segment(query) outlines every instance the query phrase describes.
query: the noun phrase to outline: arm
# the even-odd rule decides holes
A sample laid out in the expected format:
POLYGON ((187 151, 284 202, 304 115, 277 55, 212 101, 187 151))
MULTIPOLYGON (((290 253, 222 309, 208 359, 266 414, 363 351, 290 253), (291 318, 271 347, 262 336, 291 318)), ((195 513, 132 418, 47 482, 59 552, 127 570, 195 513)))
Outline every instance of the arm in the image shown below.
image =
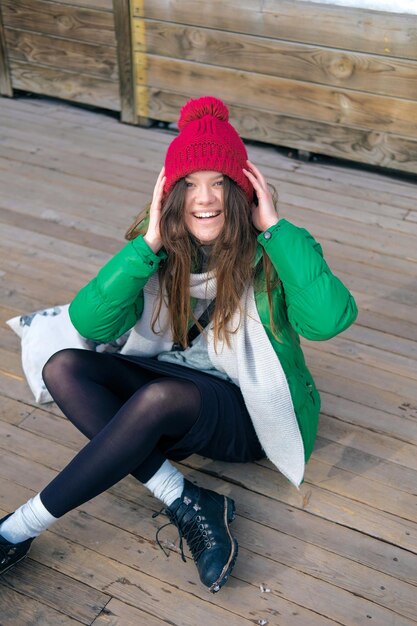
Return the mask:
POLYGON ((150 211, 148 228, 145 235, 132 240, 101 269, 96 277, 79 292, 70 306, 69 312, 72 323, 81 335, 89 339, 106 342, 117 338, 134 326, 142 313, 144 304, 143 289, 150 276, 156 272, 160 262, 167 254, 163 251, 159 227, 165 178, 163 167, 155 184, 150 211))
POLYGON ((357 318, 357 308, 352 295, 339 279, 333 275, 324 259, 321 247, 305 229, 299 228, 284 219, 279 220, 266 180, 258 168, 248 161, 248 169, 242 170, 252 183, 258 198, 258 204, 252 207, 252 219, 255 226, 261 233, 258 238, 271 260, 283 285, 286 299, 288 319, 296 332, 309 340, 326 340, 345 330, 357 318))
POLYGON ((86 338, 104 342, 114 340, 133 326, 142 313, 143 307, 143 289, 150 276, 156 272, 165 253, 155 254, 141 235, 140 236, 130 242, 103 266, 96 277, 85 286, 77 295, 71 304, 69 310, 71 321, 79 333, 86 338))
POLYGON ((324 259, 320 244, 304 229, 295 226, 282 218, 274 225, 259 235, 258 239, 270 258, 282 282, 285 294, 289 321, 297 333, 308 339, 315 340, 326 340, 345 330, 357 318, 357 308, 353 297, 343 283, 332 272, 324 259))

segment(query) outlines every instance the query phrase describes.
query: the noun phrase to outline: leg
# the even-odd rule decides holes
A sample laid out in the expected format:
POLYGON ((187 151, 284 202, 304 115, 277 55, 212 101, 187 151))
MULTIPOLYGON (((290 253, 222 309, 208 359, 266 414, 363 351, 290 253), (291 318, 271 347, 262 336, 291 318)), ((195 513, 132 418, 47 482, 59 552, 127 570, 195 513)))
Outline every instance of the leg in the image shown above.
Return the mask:
MULTIPOLYGON (((65 349, 53 355, 44 367, 43 378, 47 387, 55 401, 66 417, 90 440, 99 433, 122 407, 125 402, 139 389, 157 377, 153 372, 145 370, 133 362, 115 357, 110 354, 100 353, 77 349, 65 349)), ((156 448, 146 461, 145 475, 149 477, 155 473, 165 460, 163 454, 156 448)), ((143 480, 144 474, 137 473, 135 468, 131 473, 139 480, 143 480)))
MULTIPOLYGON (((45 371, 45 377, 54 398, 67 416, 92 440, 42 493, 42 501, 38 498, 45 515, 53 518, 93 497, 130 472, 143 482, 153 480, 161 471, 154 474, 165 457, 156 449, 157 442, 180 439, 190 428, 199 415, 201 398, 198 388, 189 381, 165 378, 151 381, 145 377, 150 373, 141 371, 134 364, 106 355, 98 355, 84 351, 66 350, 53 357, 45 371), (140 437, 149 434, 148 445, 141 445, 140 437), (158 415, 158 408, 161 404, 170 410, 158 415), (180 400, 179 412, 175 415, 174 406, 180 400), (121 444, 123 459, 117 450, 121 444), (126 438, 123 433, 127 434, 126 456, 124 442, 126 438), (194 403, 194 415, 190 406, 194 403), (147 455, 144 462, 138 461, 147 455), (66 500, 69 493, 72 501, 66 500), (113 438, 116 446, 113 450, 113 438)), ((183 493, 166 510, 166 514, 175 524, 188 543, 196 563, 202 582, 214 592, 218 591, 228 578, 236 560, 237 544, 230 533, 229 524, 234 518, 234 504, 232 500, 184 481, 183 493)), ((32 538, 8 540, 0 536, 0 574, 27 555, 32 538)), ((0 521, 2 532, 6 518, 0 521)))
POLYGON ((163 378, 148 383, 133 395, 107 424, 42 492, 18 509, 15 513, 0 520, 0 574, 26 556, 34 537, 65 513, 92 498, 120 480, 135 468, 140 467, 140 480, 147 481, 154 473, 146 462, 147 457, 151 456, 161 437, 180 438, 189 430, 199 415, 201 401, 199 391, 193 383, 182 380, 163 378))
POLYGON ((177 379, 161 378, 145 385, 131 396, 114 416, 41 493, 41 500, 49 512, 57 518, 102 492, 136 469, 140 480, 145 483, 152 475, 138 470, 156 447, 162 436, 178 440, 189 430, 198 417, 200 410, 200 395, 196 386, 189 381, 177 379))
POLYGON ((46 364, 43 370, 43 379, 54 400, 67 418, 86 436, 90 439, 96 435, 110 420, 129 398, 141 387, 155 378, 154 374, 144 370, 132 362, 115 357, 111 354, 101 353, 78 349, 65 349, 53 355, 46 364))

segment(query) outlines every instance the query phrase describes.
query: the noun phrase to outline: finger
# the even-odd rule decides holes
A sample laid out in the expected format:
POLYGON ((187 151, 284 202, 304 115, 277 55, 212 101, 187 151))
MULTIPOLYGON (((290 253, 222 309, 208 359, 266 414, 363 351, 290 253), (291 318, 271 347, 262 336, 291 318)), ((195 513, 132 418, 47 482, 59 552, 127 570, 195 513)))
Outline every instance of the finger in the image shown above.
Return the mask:
POLYGON ((154 188, 153 197, 156 197, 162 194, 163 192, 166 180, 166 176, 162 175, 164 170, 161 170, 154 188))
POLYGON ((252 162, 248 160, 247 162, 250 167, 250 168, 254 174, 264 187, 266 186, 266 180, 262 173, 260 171, 252 162))
POLYGON ((160 185, 161 181, 164 176, 165 172, 165 167, 163 166, 159 173, 155 184, 155 188, 160 185))
POLYGON ((244 173, 249 179, 256 191, 263 191, 261 184, 253 173, 243 168, 242 169, 244 173))
POLYGON ((166 182, 166 178, 164 175, 162 179, 161 179, 159 188, 158 193, 159 196, 162 196, 164 192, 165 182, 166 182))

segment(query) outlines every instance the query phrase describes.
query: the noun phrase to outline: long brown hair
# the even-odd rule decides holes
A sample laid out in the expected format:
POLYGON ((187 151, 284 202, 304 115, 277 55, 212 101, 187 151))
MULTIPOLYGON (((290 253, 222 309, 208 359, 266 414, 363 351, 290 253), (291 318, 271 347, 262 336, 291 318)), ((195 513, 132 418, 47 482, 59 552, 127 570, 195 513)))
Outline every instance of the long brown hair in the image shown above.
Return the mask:
MULTIPOLYGON (((254 227, 251 216, 251 206, 245 192, 233 181, 224 175, 223 198, 225 221, 223 229, 215 241, 211 249, 208 270, 214 270, 217 281, 216 301, 213 315, 214 341, 224 340, 230 346, 230 335, 238 330, 229 326, 236 309, 242 313, 240 300, 245 289, 254 279, 260 268, 254 265, 258 231, 254 227)), ((186 187, 185 179, 180 179, 163 201, 161 216, 160 229, 163 245, 167 253, 167 259, 159 266, 159 278, 160 290, 152 322, 153 332, 165 297, 168 309, 173 341, 185 346, 189 345, 187 337, 190 319, 197 323, 191 307, 190 288, 190 274, 194 269, 198 259, 199 244, 192 236, 186 228, 184 217, 184 207, 186 187)), ((272 306, 273 268, 268 258, 264 252, 261 264, 264 268, 266 287, 268 294, 271 327, 275 335, 272 306)), ((147 231, 149 211, 149 204, 139 215, 126 234, 126 239, 130 240, 147 231)))

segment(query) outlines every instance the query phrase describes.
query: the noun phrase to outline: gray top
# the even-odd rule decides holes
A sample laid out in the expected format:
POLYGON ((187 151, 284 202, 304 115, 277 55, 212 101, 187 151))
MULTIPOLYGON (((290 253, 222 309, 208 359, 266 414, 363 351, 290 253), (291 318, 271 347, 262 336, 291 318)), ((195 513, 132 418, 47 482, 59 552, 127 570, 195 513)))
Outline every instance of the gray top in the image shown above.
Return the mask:
MULTIPOLYGON (((207 343, 204 333, 200 333, 194 341, 192 345, 181 351, 165 351, 160 353, 157 357, 158 360, 186 366, 218 377, 230 381, 230 379, 225 372, 220 371, 214 367, 209 357, 207 343)), ((210 251, 210 246, 201 246, 199 251, 201 255, 199 262, 199 271, 202 272, 206 271, 208 263, 210 251)), ((198 299, 194 313, 197 320, 200 316, 210 304, 210 300, 198 299)))

